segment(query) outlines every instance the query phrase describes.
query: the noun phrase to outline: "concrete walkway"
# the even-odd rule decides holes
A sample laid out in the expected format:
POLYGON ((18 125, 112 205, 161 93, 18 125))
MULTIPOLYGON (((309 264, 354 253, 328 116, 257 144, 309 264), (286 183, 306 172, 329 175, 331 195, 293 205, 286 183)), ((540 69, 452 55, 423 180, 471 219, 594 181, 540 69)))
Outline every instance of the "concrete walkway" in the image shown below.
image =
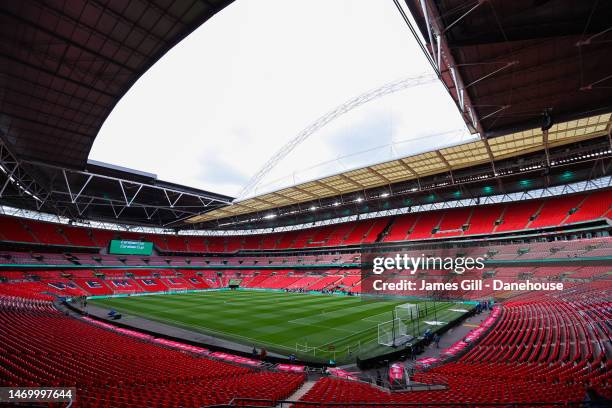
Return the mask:
POLYGON ((492 311, 488 310, 482 312, 479 314, 469 317, 456 327, 450 329, 442 335, 439 344, 439 348, 436 348, 436 346, 433 342, 425 349, 423 353, 418 355, 417 358, 439 357, 443 350, 448 348, 458 341, 466 337, 469 332, 479 326, 489 315, 492 311))

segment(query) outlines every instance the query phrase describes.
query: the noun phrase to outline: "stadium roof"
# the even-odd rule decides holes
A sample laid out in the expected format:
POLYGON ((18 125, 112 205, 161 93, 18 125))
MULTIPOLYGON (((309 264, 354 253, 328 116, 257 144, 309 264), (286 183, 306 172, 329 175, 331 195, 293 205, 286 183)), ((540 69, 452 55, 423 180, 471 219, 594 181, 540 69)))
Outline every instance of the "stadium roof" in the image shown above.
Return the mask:
POLYGON ((151 225, 166 225, 186 219, 196 223, 312 201, 319 199, 444 173, 488 162, 494 170, 496 161, 546 149, 604 135, 609 122, 612 103, 608 57, 612 52, 609 25, 612 3, 595 1, 565 2, 549 0, 518 0, 514 1, 476 0, 470 4, 457 0, 405 0, 425 39, 429 58, 460 108, 466 122, 487 139, 425 153, 332 176, 229 205, 232 198, 160 181, 153 175, 86 161, 95 137, 112 108, 144 72, 179 41, 228 4, 232 0, 139 0, 127 2, 102 2, 95 0, 78 0, 57 3, 31 0, 15 2, 0 2, 0 79, 0 203, 54 213, 76 219, 100 219, 151 225), (549 109, 556 124, 547 137, 539 129, 544 109, 549 109))
POLYGON ((534 128, 490 139, 483 139, 402 158, 345 172, 244 200, 188 219, 187 223, 197 223, 269 210, 275 208, 318 200, 325 198, 411 180, 419 179, 436 174, 449 172, 486 163, 493 163, 500 160, 519 157, 527 154, 606 135, 612 123, 612 114, 607 113, 556 124, 549 130, 547 139, 540 128, 534 128))
MULTIPOLYGON (((229 4, 232 0, 140 0, 121 2, 74 0, 63 2, 27 1, 0 1, 0 77, 2 81, 0 92, 0 147, 3 173, 16 194, 9 194, 5 180, 0 180, 0 198, 3 203, 14 204, 19 197, 29 201, 17 205, 60 213, 73 218, 106 216, 117 219, 116 212, 90 212, 99 203, 99 210, 110 205, 109 201, 97 200, 87 205, 90 210, 84 214, 69 200, 65 203, 53 194, 57 186, 58 169, 79 172, 94 168, 87 160, 91 147, 103 123, 115 105, 143 73, 175 45, 212 16, 229 4)), ((194 193, 212 206, 229 201, 227 197, 199 191, 194 193)), ((109 170, 108 168, 86 186, 90 190, 94 189, 109 170)), ((132 219, 123 211, 122 221, 148 222, 148 217, 132 219)), ((94 195, 111 199, 113 194, 99 189, 94 195)), ((122 171, 127 183, 137 173, 122 171)), ((208 207, 200 203, 199 211, 208 207)))
POLYGON ((84 167, 95 138, 104 121, 118 101, 147 69, 177 43, 230 2, 226 0, 186 0, 180 1, 158 0, 141 0, 125 2, 102 2, 83 0, 74 0, 66 2, 41 2, 28 0, 0 2, 0 63, 2 67, 1 130, 13 153, 24 159, 49 162, 63 166, 80 168, 84 167))
POLYGON ((592 0, 570 1, 538 0, 478 0, 467 2, 463 0, 405 0, 423 38, 426 55, 456 102, 468 126, 485 137, 502 135, 541 125, 544 109, 549 109, 553 119, 558 122, 612 110, 612 72, 609 61, 612 50, 612 32, 609 27, 612 14, 612 2, 592 0))

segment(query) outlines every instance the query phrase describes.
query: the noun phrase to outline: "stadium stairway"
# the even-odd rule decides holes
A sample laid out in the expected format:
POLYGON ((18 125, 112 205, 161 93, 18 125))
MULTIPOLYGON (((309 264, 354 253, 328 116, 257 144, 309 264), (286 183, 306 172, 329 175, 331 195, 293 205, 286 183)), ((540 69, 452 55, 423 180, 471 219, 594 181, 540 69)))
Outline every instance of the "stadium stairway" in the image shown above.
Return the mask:
MULTIPOLYGON (((286 400, 293 401, 298 401, 308 393, 314 387, 317 382, 316 380, 307 380, 286 400)), ((281 406, 282 405, 277 406, 280 408, 281 406)))
POLYGON ((383 242, 391 230, 391 229, 395 223, 396 219, 396 217, 394 216, 389 218, 389 220, 386 225, 383 229, 378 235, 375 241, 376 243, 383 242))
POLYGON ((468 333, 477 327, 490 315, 491 311, 490 310, 471 316, 466 319, 459 325, 447 331, 441 336, 438 349, 434 343, 429 344, 422 353, 418 355, 419 359, 428 358, 439 358, 443 352, 457 342, 465 338, 468 333))

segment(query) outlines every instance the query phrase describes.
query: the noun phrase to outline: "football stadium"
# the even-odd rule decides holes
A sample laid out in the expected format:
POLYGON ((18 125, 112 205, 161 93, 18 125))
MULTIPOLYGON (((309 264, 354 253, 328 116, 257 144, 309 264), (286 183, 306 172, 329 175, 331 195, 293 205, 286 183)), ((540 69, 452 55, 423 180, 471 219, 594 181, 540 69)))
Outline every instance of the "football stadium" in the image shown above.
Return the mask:
POLYGON ((391 83, 362 94, 319 119, 285 146, 271 146, 269 160, 236 197, 157 178, 155 174, 91 159, 93 143, 115 106, 152 67, 190 35, 241 1, 223 0, 45 1, 0 1, 0 405, 36 407, 275 407, 610 407, 612 399, 612 2, 593 0, 389 0, 395 16, 426 62, 430 80, 440 85, 471 139, 341 171, 265 191, 255 188, 278 161, 304 139, 348 111, 380 97, 420 84, 425 76, 391 83))

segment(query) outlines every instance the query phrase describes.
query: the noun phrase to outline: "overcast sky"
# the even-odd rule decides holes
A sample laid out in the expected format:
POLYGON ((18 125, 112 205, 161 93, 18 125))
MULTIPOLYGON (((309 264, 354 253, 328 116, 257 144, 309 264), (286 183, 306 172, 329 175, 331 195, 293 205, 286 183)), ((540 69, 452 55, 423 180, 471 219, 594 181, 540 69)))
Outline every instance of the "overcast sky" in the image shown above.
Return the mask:
MULTIPOLYGON (((97 137, 89 158, 156 174, 161 179, 234 196, 275 152, 317 118, 349 99, 394 80, 431 72, 426 60, 391 0, 237 0, 198 29, 169 52, 142 77, 116 106, 97 137)), ((451 99, 439 82, 435 81, 370 102, 336 120, 310 137, 275 167, 257 189, 259 193, 337 172, 466 140, 470 137, 451 99)))

